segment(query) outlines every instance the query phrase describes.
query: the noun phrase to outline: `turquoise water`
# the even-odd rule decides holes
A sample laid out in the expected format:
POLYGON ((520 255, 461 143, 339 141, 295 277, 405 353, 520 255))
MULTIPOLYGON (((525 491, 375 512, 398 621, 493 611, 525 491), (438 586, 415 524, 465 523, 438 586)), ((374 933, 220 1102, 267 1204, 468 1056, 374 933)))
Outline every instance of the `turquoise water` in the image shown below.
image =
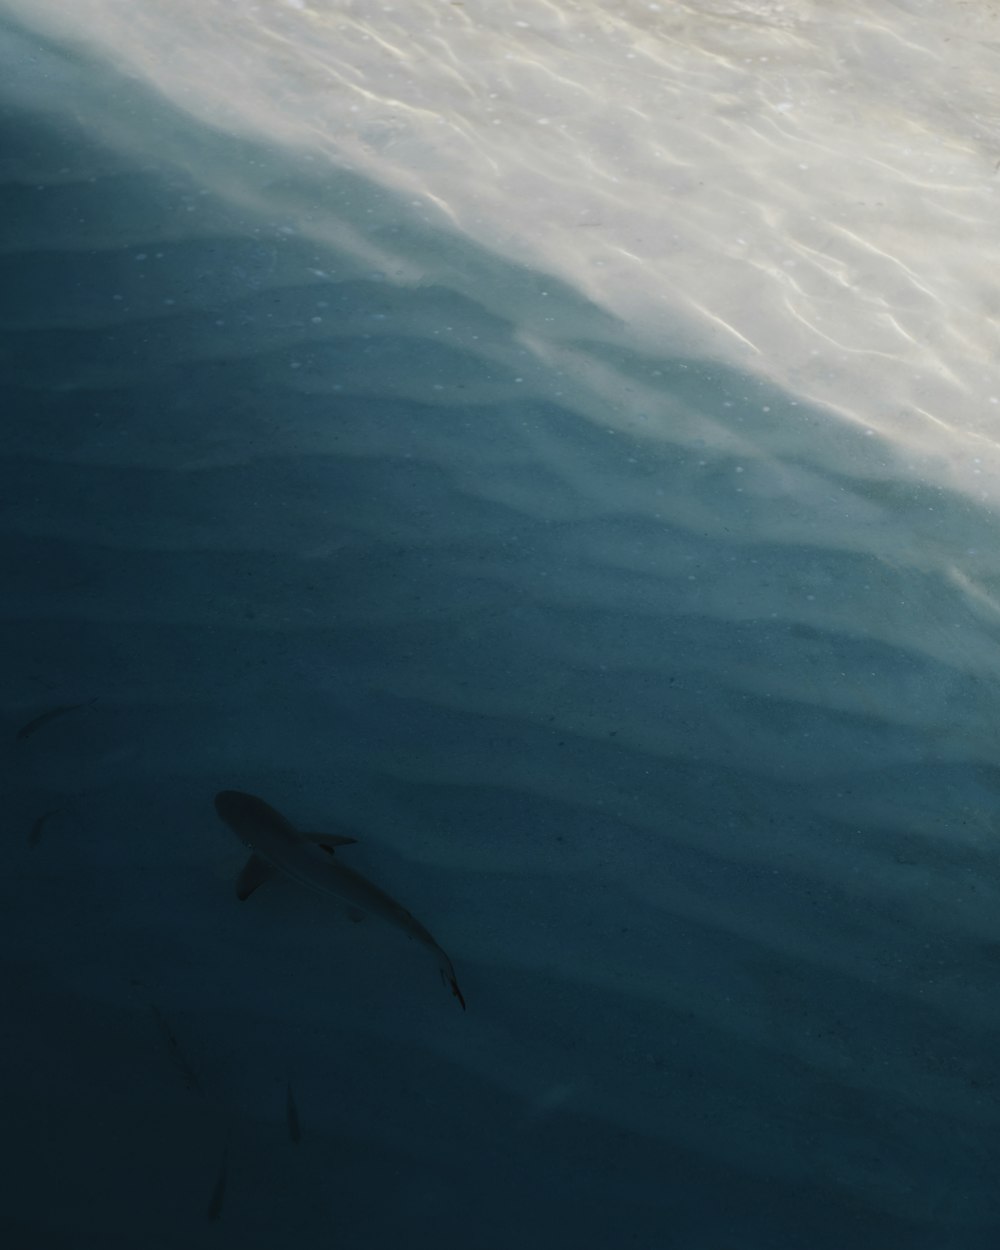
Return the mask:
MULTIPOLYGON (((926 401, 943 368, 981 373, 975 417, 967 386, 933 429, 884 400, 869 358, 730 355, 708 325, 733 316, 704 277, 701 322, 673 306, 653 328, 628 301, 629 279, 583 281, 573 253, 532 260, 521 200, 506 182, 511 238, 480 238, 454 202, 436 213, 370 168, 202 118, 116 62, 19 27, 9 5, 2 100, 0 309, 3 331, 2 620, 8 860, 3 896, 5 1113, 16 1149, 0 1226, 20 1246, 413 1244, 440 1247, 992 1248, 995 1244, 997 857, 995 852, 997 567, 988 363, 946 339, 918 378, 902 353, 879 358, 926 401), (263 796, 300 829, 349 830, 360 842, 336 854, 408 907, 452 956, 469 1009, 463 1015, 423 948, 373 917, 352 924, 330 900, 277 880, 241 904, 234 891, 246 852, 214 815, 212 796, 231 787, 263 796)), ((763 277, 760 309, 738 325, 781 339, 763 277)), ((678 249, 677 282, 690 304, 691 233, 678 249)), ((889 308, 890 289, 871 273, 863 290, 889 308)), ((633 220, 592 248, 620 250, 633 220)))

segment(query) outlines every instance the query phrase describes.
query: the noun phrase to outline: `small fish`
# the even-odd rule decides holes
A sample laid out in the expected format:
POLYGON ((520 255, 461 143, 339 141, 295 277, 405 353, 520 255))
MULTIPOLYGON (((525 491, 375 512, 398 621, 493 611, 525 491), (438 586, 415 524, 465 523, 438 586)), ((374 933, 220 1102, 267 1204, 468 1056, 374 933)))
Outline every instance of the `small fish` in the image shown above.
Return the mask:
POLYGON ((169 1024, 163 1016, 155 1006, 151 1006, 151 1011, 166 1039, 169 1057, 184 1079, 186 1086, 198 1093, 202 1092, 200 1081, 197 1074, 189 1062, 169 1024))
POLYGON ((60 809, 52 809, 37 817, 33 823, 28 838, 28 844, 34 846, 39 842, 46 823, 54 816, 60 814, 60 809))
POLYGON ((298 1112, 290 1081, 287 1085, 287 1098, 286 1103, 287 1123, 290 1140, 294 1143, 298 1143, 301 1139, 301 1127, 298 1112))
POLYGON ((220 818, 252 852, 238 880, 237 891, 239 899, 247 899, 253 891, 280 872, 302 885, 337 899, 349 908, 383 920, 418 940, 432 951, 437 961, 441 977, 465 1011, 466 1006, 451 960, 426 928, 396 901, 360 874, 333 857, 333 846, 349 844, 356 839, 300 832, 284 817, 260 798, 238 791, 222 791, 215 797, 215 807, 220 818))
POLYGON ((91 706, 98 701, 96 697, 86 701, 73 704, 57 706, 42 713, 35 717, 20 728, 16 735, 17 740, 25 740, 51 722, 72 712, 91 706))
POLYGON ((226 1191, 228 1168, 228 1152, 229 1146, 227 1141, 223 1153, 219 1172, 206 1214, 208 1222, 215 1222, 220 1218, 226 1191))

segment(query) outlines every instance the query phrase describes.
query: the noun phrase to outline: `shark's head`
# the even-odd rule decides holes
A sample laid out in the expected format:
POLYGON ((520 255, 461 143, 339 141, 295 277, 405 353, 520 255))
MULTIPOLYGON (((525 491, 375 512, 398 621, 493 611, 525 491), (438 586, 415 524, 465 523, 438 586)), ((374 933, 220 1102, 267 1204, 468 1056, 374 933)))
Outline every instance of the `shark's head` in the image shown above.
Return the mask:
POLYGON ((227 790, 217 794, 214 801, 217 813, 222 820, 244 844, 253 849, 260 849, 262 844, 273 843, 276 839, 282 841, 297 841, 299 836, 293 825, 272 807, 259 798, 243 792, 227 790))

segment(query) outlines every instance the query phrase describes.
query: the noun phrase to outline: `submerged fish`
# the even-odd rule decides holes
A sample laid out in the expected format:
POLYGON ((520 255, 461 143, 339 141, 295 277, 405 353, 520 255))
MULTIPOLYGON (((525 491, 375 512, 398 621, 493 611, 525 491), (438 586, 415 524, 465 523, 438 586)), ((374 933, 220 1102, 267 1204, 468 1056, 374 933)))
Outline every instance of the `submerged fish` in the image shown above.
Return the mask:
POLYGON ((228 1140, 223 1152, 219 1173, 206 1214, 208 1222, 215 1222, 220 1218, 226 1191, 228 1167, 228 1140))
POLYGON ((165 1038, 170 1059, 181 1075, 187 1088, 201 1094, 202 1090, 199 1077, 182 1049, 178 1040, 169 1023, 155 1005, 151 1005, 150 1009, 165 1038))
POLYGON ((44 712, 35 717, 20 728, 16 736, 18 740, 24 740, 52 721, 80 709, 91 706, 97 701, 96 697, 83 702, 66 705, 60 705, 44 712))
POLYGON ((60 809, 52 809, 37 817, 33 823, 28 838, 29 845, 36 846, 40 839, 45 826, 50 819, 54 816, 60 814, 60 809))
POLYGON ((464 1010, 466 1005, 450 959, 426 928, 396 901, 360 874, 331 857, 335 847, 356 842, 353 838, 301 832, 273 808, 257 797, 237 791, 222 791, 215 797, 217 814, 252 852, 238 880, 237 891, 239 899, 246 899, 254 890, 280 872, 302 885, 339 900, 352 910, 381 919, 415 938, 432 951, 437 959, 442 980, 448 984, 464 1010))

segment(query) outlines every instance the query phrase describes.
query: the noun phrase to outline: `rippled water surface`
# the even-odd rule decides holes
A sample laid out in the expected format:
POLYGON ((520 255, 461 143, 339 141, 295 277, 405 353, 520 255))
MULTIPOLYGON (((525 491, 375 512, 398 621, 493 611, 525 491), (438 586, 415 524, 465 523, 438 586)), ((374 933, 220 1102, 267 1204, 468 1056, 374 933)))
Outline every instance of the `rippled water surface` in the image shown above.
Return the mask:
POLYGON ((1000 626, 997 107, 1000 8, 955 2, 618 4, 289 2, 0 0, 0 358, 4 362, 0 483, 5 819, 3 1106, 16 1153, 0 1227, 20 1246, 372 1246, 722 1250, 993 1250, 1000 1232, 994 1173, 999 1089, 1000 862, 996 832, 1000 626), (357 837, 332 860, 367 875, 428 927, 453 960, 469 1010, 463 1014, 421 942, 280 879, 240 904, 233 886, 247 855, 211 805, 223 788, 259 794, 295 826, 357 837))

